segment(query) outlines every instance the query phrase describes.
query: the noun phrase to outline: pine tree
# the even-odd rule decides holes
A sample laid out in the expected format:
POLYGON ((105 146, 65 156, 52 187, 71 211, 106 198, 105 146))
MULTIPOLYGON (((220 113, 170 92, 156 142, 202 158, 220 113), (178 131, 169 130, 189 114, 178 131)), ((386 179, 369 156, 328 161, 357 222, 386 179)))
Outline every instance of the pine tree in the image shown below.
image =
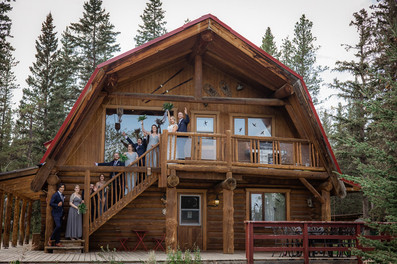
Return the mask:
POLYGON ((12 109, 11 105, 12 95, 12 91, 18 87, 16 83, 16 78, 12 69, 18 63, 13 56, 12 53, 14 49, 8 40, 12 23, 7 13, 11 11, 12 9, 10 1, 2 1, 0 4, 0 171, 4 171, 9 170, 9 165, 11 149, 12 121, 12 109))
MULTIPOLYGON (((349 151, 344 151, 346 155, 346 163, 350 163, 350 175, 343 176, 360 184, 364 195, 371 204, 368 216, 371 226, 380 232, 397 237, 397 100, 397 3, 393 0, 385 0, 372 7, 374 11, 370 17, 365 9, 354 14, 354 21, 350 24, 355 26, 359 32, 360 40, 358 44, 352 47, 348 46, 348 50, 353 50, 357 60, 350 62, 339 62, 337 70, 352 72, 355 79, 349 82, 334 82, 334 86, 341 90, 340 95, 349 100, 350 104, 344 114, 346 119, 338 124, 345 126, 346 133, 337 135, 339 142, 345 143, 349 151), (376 221, 391 221, 388 225, 377 224, 376 221)), ((363 252, 356 249, 354 253, 373 263, 394 263, 397 258, 397 240, 385 241, 377 241, 360 238, 361 246, 374 248, 373 251, 363 252)), ((341 146, 335 148, 340 150, 341 146)))
POLYGON ((110 14, 103 9, 101 0, 90 0, 84 3, 84 8, 83 17, 79 19, 79 22, 71 24, 69 28, 70 33, 66 32, 64 38, 70 39, 71 43, 76 52, 79 66, 79 75, 81 88, 85 86, 97 65, 113 57, 113 53, 120 51, 120 45, 116 43, 116 38, 119 32, 114 32, 114 25, 110 23, 110 14))
POLYGON ((283 42, 281 53, 281 58, 282 62, 302 76, 309 91, 312 97, 313 103, 316 104, 320 103, 317 97, 320 91, 320 86, 323 80, 319 75, 328 68, 316 65, 316 54, 320 47, 315 45, 316 38, 312 34, 313 23, 307 19, 305 15, 302 15, 299 21, 295 24, 294 37, 291 43, 287 38, 283 42))
POLYGON ((133 38, 136 42, 136 47, 167 33, 165 26, 167 22, 163 20, 165 12, 162 8, 162 4, 161 0, 149 0, 143 13, 140 17, 142 18, 143 25, 139 25, 138 34, 133 38))
POLYGON ((274 37, 269 26, 266 30, 265 36, 262 37, 262 45, 259 47, 268 53, 269 54, 276 58, 279 58, 280 56, 279 51, 278 53, 277 47, 275 42, 274 37))
POLYGON ((58 47, 55 29, 51 12, 46 18, 42 25, 42 33, 36 41, 36 60, 29 69, 31 73, 26 80, 28 88, 23 89, 23 98, 19 107, 19 123, 17 127, 19 129, 18 134, 18 138, 29 139, 28 144, 28 150, 31 152, 27 154, 28 160, 28 165, 32 165, 38 161, 44 153, 45 150, 42 144, 51 139, 54 135, 56 131, 50 129, 52 120, 50 120, 50 101, 54 93, 55 85, 55 81, 57 73, 58 47))
POLYGON ((77 99, 81 91, 78 85, 78 69, 80 62, 73 46, 69 29, 67 27, 62 36, 61 41, 62 47, 59 54, 57 62, 56 62, 58 71, 56 77, 54 90, 49 103, 51 110, 49 114, 49 117, 51 121, 49 130, 53 131, 57 131, 61 125, 77 99))

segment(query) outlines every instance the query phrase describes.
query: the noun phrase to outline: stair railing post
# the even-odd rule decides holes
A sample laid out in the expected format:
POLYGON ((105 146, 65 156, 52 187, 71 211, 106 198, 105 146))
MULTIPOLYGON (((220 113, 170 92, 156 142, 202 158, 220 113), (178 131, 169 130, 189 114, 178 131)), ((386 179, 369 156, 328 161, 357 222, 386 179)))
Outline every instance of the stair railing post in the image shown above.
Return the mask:
POLYGON ((90 220, 89 218, 91 214, 91 210, 90 191, 90 170, 86 170, 85 172, 84 191, 85 189, 84 196, 84 200, 86 207, 87 211, 86 212, 83 216, 83 237, 85 242, 84 243, 84 252, 89 252, 89 242, 90 224, 90 220))
POLYGON ((159 144, 160 150, 160 164, 161 172, 160 177, 158 183, 158 187, 161 188, 167 187, 167 156, 168 136, 168 131, 166 130, 164 130, 162 134, 160 136, 160 146, 159 144))

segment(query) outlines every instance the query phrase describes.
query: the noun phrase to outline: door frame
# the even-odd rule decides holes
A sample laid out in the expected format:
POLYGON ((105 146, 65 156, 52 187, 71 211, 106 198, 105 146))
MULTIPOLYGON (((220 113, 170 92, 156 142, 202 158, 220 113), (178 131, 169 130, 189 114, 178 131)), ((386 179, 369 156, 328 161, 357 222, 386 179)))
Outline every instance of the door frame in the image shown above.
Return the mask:
MULTIPOLYGON (((180 196, 181 194, 192 195, 201 195, 201 224, 202 230, 203 246, 202 250, 206 251, 207 249, 207 190, 197 189, 177 189, 177 207, 178 205, 177 214, 177 218, 178 224, 177 228, 179 231, 180 221, 179 223, 180 217, 180 196)), ((179 242, 179 232, 177 235, 179 242)))

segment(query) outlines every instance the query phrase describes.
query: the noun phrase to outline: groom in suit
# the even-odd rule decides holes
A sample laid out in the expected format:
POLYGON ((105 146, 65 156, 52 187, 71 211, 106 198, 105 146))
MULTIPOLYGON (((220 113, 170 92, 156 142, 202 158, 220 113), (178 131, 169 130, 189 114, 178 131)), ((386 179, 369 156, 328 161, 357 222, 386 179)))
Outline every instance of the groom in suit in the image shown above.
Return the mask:
POLYGON ((54 220, 55 224, 55 227, 49 241, 48 242, 48 246, 52 246, 54 241, 55 242, 55 246, 60 247, 64 246, 60 243, 60 236, 62 223, 63 211, 64 200, 65 198, 62 192, 66 189, 64 184, 59 184, 58 187, 58 191, 53 194, 50 201, 50 205, 52 208, 52 216, 54 220))
POLYGON ((139 157, 144 153, 146 152, 146 148, 147 148, 146 144, 146 140, 141 138, 139 138, 137 139, 137 143, 134 143, 128 136, 127 137, 125 132, 122 133, 125 138, 129 143, 130 144, 134 147, 139 157))
MULTIPOLYGON (((117 202, 121 197, 119 196, 124 193, 124 188, 125 178, 125 174, 123 173, 122 175, 113 182, 111 190, 113 194, 113 203, 117 202), (121 183, 120 181, 121 178, 121 183)), ((113 157, 113 161, 101 163, 95 163, 97 167, 98 166, 125 166, 125 163, 119 160, 120 156, 119 157, 119 153, 115 152, 113 157)), ((110 176, 110 180, 118 174, 118 172, 111 172, 110 176)))
MULTIPOLYGON (((184 108, 185 118, 182 112, 179 112, 177 116, 178 116, 178 127, 177 132, 187 132, 187 127, 190 121, 188 114, 187 108, 186 107, 184 108)), ((187 152, 185 148, 188 146, 186 146, 187 140, 188 138, 184 136, 178 136, 177 143, 177 158, 180 159, 185 159, 186 155, 187 152)))

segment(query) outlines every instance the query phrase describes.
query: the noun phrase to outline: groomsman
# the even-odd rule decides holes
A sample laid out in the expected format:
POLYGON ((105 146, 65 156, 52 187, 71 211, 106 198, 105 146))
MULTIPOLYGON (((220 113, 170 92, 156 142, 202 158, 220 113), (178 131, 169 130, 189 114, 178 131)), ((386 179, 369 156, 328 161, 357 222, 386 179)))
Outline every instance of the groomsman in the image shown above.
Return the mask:
POLYGON ((48 246, 53 246, 53 242, 55 242, 55 246, 60 247, 64 246, 60 243, 60 236, 62 224, 63 211, 63 207, 65 198, 62 192, 66 189, 64 184, 59 184, 58 187, 58 191, 53 194, 50 201, 50 205, 52 208, 52 216, 55 223, 55 227, 49 241, 48 242, 48 246))
MULTIPOLYGON (((113 203, 117 202, 121 197, 120 197, 124 192, 124 188, 125 178, 125 174, 123 173, 120 177, 115 180, 112 185, 113 200, 113 203), (120 181, 121 178, 121 183, 120 181)), ((120 157, 118 152, 114 153, 113 160, 109 162, 99 163, 95 163, 96 166, 125 166, 125 163, 119 160, 120 157)), ((110 180, 118 174, 118 172, 111 172, 110 175, 110 180)))
MULTIPOLYGON (((179 159, 183 159, 187 156, 187 152, 186 147, 188 138, 183 136, 178 136, 177 139, 177 158, 179 159)), ((185 118, 182 112, 179 112, 177 116, 178 116, 178 127, 177 132, 187 132, 187 127, 190 121, 188 114, 187 108, 186 107, 184 108, 185 118)))

